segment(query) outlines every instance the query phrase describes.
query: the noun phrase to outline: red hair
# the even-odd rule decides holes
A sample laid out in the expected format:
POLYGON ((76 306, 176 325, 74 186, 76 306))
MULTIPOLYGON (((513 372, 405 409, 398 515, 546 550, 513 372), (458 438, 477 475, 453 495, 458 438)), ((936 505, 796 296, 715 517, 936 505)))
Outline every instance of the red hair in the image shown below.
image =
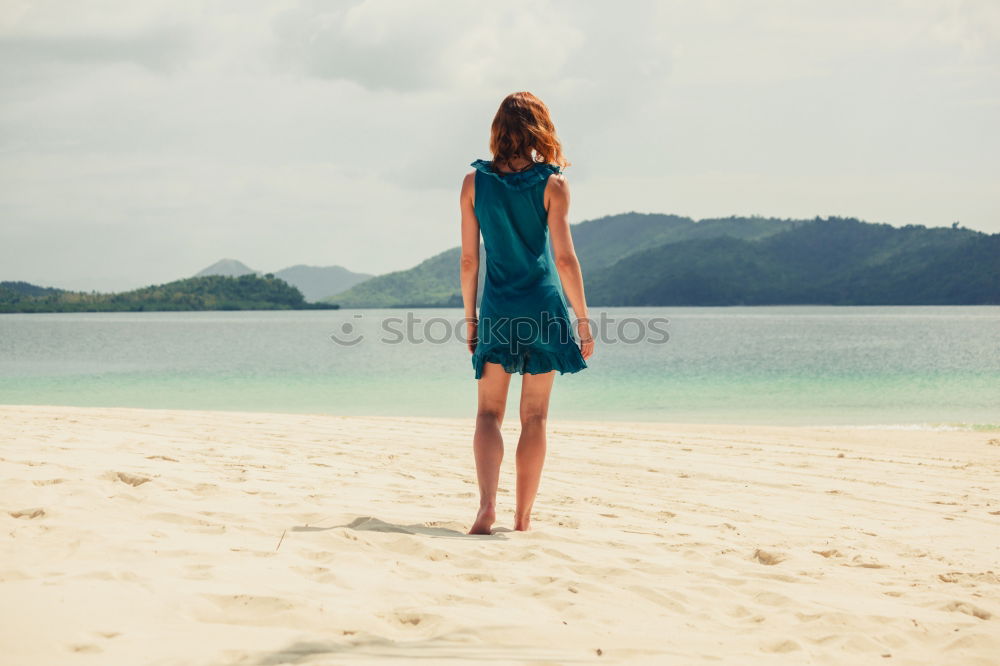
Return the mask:
POLYGON ((532 160, 531 150, 533 149, 542 162, 564 167, 572 164, 565 157, 547 106, 531 92, 523 91, 513 93, 504 98, 492 122, 490 149, 494 157, 494 162, 508 163, 512 159, 519 156, 532 160))

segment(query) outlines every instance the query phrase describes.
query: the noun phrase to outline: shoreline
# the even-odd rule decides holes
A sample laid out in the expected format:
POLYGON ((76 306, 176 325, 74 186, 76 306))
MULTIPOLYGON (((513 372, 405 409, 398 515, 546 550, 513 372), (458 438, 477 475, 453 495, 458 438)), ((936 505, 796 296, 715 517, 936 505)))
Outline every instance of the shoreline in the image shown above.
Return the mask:
MULTIPOLYGON (((549 423, 567 423, 596 426, 611 424, 634 424, 649 427, 713 427, 758 428, 762 429, 879 430, 927 432, 977 432, 981 433, 1000 432, 1000 423, 934 422, 842 423, 789 424, 742 421, 722 422, 654 419, 636 418, 632 415, 594 419, 582 419, 571 416, 565 417, 552 413, 559 410, 551 409, 549 423)), ((207 413, 332 418, 385 419, 414 419, 447 422, 457 424, 474 423, 474 413, 469 416, 442 416, 407 414, 365 414, 361 413, 343 414, 332 412, 258 410, 237 408, 215 408, 207 409, 180 407, 149 407, 28 403, 0 403, 0 410, 24 408, 34 410, 57 409, 104 410, 123 410, 189 413, 207 413)), ((516 418, 516 405, 513 401, 508 407, 508 418, 516 418)))
POLYGON ((148 661, 152 648, 160 664, 225 664, 420 659, 465 663, 489 660, 507 663, 569 662, 769 664, 784 655, 796 663, 991 664, 1000 650, 1000 500, 996 497, 1000 436, 989 432, 865 428, 550 420, 547 456, 530 531, 512 532, 517 418, 507 417, 497 519, 492 535, 467 535, 478 501, 471 442, 474 420, 445 417, 366 417, 227 411, 0 405, 0 519, 4 528, 0 551, 0 642, 16 663, 134 664, 148 661))

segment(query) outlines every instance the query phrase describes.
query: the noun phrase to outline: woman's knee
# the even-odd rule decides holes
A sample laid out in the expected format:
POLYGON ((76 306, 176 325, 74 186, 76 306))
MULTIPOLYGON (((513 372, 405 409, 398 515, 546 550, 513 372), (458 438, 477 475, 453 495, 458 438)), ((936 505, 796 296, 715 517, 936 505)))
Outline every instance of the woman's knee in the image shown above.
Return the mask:
POLYGON ((477 415, 477 419, 489 421, 493 420, 500 422, 502 419, 504 413, 504 409, 502 407, 494 405, 482 405, 478 407, 477 415))

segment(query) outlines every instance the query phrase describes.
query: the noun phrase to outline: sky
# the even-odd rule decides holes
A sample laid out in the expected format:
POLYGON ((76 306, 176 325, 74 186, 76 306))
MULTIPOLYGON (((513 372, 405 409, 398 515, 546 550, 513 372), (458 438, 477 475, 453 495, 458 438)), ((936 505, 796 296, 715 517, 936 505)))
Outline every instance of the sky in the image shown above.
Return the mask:
POLYGON ((459 243, 459 189, 473 159, 489 159, 489 126, 501 99, 512 91, 530 90, 548 105, 567 156, 571 223, 629 211, 678 214, 697 219, 735 215, 798 218, 841 216, 894 225, 961 226, 996 234, 1000 228, 1000 1, 714 0, 610 3, 583 0, 484 2, 426 0, 2 1, 0 21, 0 278, 73 289, 116 291, 188 277, 220 258, 235 258, 258 270, 275 271, 295 264, 338 265, 367 274, 402 270, 459 243))

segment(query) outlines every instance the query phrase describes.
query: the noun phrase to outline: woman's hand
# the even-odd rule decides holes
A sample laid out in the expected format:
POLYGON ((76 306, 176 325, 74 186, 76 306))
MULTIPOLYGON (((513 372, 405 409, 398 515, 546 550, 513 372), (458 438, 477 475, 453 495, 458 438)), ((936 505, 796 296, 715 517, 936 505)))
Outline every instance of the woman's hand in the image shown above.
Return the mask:
POLYGON ((478 342, 477 334, 478 330, 478 320, 474 318, 466 318, 466 327, 468 346, 470 353, 474 353, 478 342))
POLYGON ((587 318, 581 318, 577 320, 577 335, 579 340, 582 357, 586 360, 592 356, 594 349, 594 341, 590 327, 590 320, 587 318))

